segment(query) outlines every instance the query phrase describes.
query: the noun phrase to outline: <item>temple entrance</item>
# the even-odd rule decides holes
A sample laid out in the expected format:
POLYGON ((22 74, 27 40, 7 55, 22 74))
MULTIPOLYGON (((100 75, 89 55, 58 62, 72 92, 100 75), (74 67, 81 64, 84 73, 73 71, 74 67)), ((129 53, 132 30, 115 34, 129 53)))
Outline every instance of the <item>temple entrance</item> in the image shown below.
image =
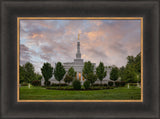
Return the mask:
POLYGON ((85 80, 83 76, 82 77, 82 72, 77 72, 76 78, 77 77, 76 79, 81 81, 81 85, 83 85, 84 80, 85 80))
POLYGON ((81 73, 79 73, 79 80, 81 80, 81 73))

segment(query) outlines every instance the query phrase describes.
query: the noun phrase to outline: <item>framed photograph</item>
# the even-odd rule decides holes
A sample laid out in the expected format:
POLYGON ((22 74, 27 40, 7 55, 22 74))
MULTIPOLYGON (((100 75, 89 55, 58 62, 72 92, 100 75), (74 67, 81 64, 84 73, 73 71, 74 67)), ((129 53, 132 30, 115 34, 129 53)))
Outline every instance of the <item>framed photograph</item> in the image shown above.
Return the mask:
POLYGON ((1 1, 2 6, 1 39, 1 114, 1 118, 152 118, 159 119, 159 29, 159 11, 159 1, 153 1, 117 1, 51 1, 1 1))
POLYGON ((85 102, 143 102, 143 17, 17 17, 17 44, 18 48, 17 67, 18 71, 17 84, 17 98, 18 102, 85 102), (73 57, 75 53, 75 58, 73 57))

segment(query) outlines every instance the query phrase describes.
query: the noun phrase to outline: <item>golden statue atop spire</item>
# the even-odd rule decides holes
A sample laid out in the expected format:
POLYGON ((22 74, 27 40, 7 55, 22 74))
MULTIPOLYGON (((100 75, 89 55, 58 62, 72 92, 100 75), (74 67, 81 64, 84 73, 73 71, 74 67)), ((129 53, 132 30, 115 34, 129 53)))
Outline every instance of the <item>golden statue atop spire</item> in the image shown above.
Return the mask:
POLYGON ((80 33, 78 33, 78 41, 79 39, 80 33))

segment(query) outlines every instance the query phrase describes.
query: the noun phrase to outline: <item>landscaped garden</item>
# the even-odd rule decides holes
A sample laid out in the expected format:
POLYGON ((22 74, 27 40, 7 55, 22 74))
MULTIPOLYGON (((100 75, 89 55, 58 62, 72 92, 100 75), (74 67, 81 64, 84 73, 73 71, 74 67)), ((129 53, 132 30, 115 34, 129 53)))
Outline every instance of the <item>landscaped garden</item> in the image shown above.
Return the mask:
POLYGON ((140 84, 141 80, 140 59, 140 55, 139 53, 136 57, 130 56, 127 57, 128 61, 126 67, 123 67, 119 68, 115 66, 112 66, 111 69, 112 69, 110 73, 110 79, 106 84, 102 83, 107 74, 107 72, 103 63, 104 62, 100 62, 98 66, 97 66, 95 71, 94 67, 90 61, 84 63, 82 74, 85 80, 82 83, 80 80, 81 78, 78 79, 75 71, 73 67, 70 67, 67 73, 61 62, 58 62, 55 67, 55 68, 52 67, 50 63, 46 63, 42 66, 41 71, 42 75, 42 76, 36 73, 34 72, 34 68, 32 64, 27 62, 24 66, 20 66, 20 85, 19 92, 20 100, 140 100, 141 98, 141 89, 140 84), (59 81, 58 85, 56 82, 55 84, 49 80, 54 74, 55 80, 59 81), (43 75, 44 80, 44 84, 42 85, 41 79, 43 75), (98 84, 95 83, 98 79, 100 83, 98 84), (63 83, 61 82, 63 79, 63 83))

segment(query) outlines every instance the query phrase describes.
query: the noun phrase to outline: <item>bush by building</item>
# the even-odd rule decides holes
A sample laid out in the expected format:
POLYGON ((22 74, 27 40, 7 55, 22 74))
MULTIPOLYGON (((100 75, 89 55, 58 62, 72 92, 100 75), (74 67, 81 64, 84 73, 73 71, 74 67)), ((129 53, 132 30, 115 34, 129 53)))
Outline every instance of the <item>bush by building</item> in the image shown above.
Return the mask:
POLYGON ((76 90, 80 90, 81 88, 81 82, 79 80, 75 79, 72 83, 73 88, 76 90))
POLYGON ((50 81, 46 81, 44 82, 45 86, 50 86, 51 82, 50 84, 50 81))
POLYGON ((130 86, 137 86, 137 83, 129 83, 130 86))
POLYGON ((116 87, 119 87, 121 85, 120 81, 116 81, 115 84, 116 87))
POLYGON ((69 86, 65 83, 57 84, 56 83, 52 83, 51 86, 60 86, 58 85, 63 86, 69 86))
POLYGON ((109 81, 111 82, 108 82, 108 84, 109 86, 113 86, 113 82, 109 81))
POLYGON ((28 83, 24 82, 20 84, 22 85, 20 86, 28 86, 28 83))
POLYGON ((97 84, 93 84, 93 86, 109 86, 106 84, 101 84, 95 83, 97 84))
POLYGON ((125 81, 121 81, 120 84, 120 86, 124 87, 126 83, 125 81))
POLYGON ((88 80, 86 80, 83 85, 85 88, 85 89, 89 89, 90 87, 90 81, 88 80))
POLYGON ((34 86, 40 86, 41 84, 42 83, 38 80, 34 80, 34 82, 33 80, 31 84, 34 86))

